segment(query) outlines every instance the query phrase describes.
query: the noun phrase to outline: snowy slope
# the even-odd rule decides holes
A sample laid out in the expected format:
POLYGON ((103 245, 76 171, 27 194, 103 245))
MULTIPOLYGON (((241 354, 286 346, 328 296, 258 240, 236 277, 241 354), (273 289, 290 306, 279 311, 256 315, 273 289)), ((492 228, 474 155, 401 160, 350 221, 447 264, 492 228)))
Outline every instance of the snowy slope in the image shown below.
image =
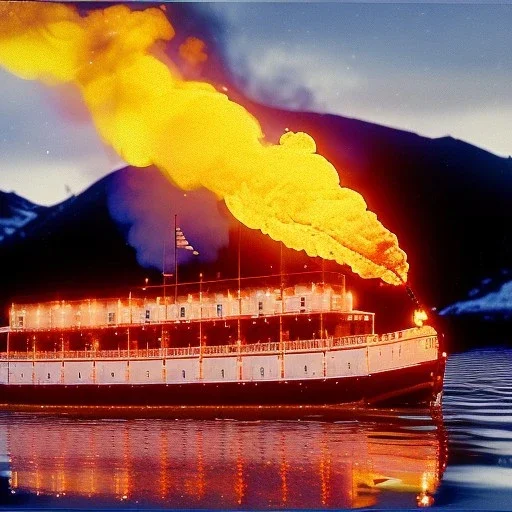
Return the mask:
POLYGON ((35 204, 13 193, 0 192, 0 243, 17 232, 23 237, 22 228, 39 216, 46 208, 35 204))

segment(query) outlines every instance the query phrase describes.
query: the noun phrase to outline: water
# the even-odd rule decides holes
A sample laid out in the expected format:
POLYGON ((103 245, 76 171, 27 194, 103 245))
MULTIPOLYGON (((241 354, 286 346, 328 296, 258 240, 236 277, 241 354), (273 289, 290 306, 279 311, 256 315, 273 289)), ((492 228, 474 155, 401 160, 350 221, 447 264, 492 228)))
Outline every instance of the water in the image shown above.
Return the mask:
POLYGON ((47 411, 0 412, 0 502, 7 508, 122 508, 291 509, 356 508, 415 509, 421 504, 448 509, 512 510, 512 351, 472 351, 450 357, 447 365, 443 411, 415 410, 371 411, 361 414, 334 409, 272 411, 274 419, 242 419, 240 412, 224 413, 238 419, 174 419, 166 416, 165 410, 153 410, 151 418, 143 418, 140 411, 104 411, 101 418, 95 411, 67 410, 65 415, 47 411))

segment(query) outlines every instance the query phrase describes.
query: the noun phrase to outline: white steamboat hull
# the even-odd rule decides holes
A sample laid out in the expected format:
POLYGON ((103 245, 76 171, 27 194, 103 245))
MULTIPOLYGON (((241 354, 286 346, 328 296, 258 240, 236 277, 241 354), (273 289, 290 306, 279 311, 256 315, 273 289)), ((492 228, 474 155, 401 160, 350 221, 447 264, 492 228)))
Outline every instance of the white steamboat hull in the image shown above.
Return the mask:
POLYGON ((431 403, 442 392, 445 359, 440 353, 435 329, 425 326, 379 337, 372 335, 332 339, 236 346, 152 350, 146 351, 94 352, 14 354, 0 360, 0 402, 8 404, 113 405, 255 405, 276 404, 431 403))

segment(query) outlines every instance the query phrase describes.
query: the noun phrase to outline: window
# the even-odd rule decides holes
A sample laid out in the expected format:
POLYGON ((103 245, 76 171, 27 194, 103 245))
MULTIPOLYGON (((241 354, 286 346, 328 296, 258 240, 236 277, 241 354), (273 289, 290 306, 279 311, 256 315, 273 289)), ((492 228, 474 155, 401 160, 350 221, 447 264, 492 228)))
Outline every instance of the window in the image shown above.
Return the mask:
POLYGON ((48 379, 52 378, 51 377, 50 373, 48 373, 47 376, 48 379))
POLYGON ((182 378, 185 379, 186 378, 186 374, 185 370, 182 370, 182 378))
POLYGON ((218 317, 222 317, 223 312, 222 308, 222 304, 217 304, 216 309, 217 318, 218 317))
POLYGON ((115 323, 115 312, 109 312, 108 315, 108 324, 115 323))
POLYGON ((221 371, 221 375, 223 379, 225 376, 225 372, 223 368, 221 371))
POLYGON ((146 309, 145 314, 145 319, 149 321, 150 319, 150 310, 148 309, 146 309))
POLYGON ((111 377, 113 378, 115 376, 114 372, 111 372, 111 377))
POLYGON ((17 324, 18 328, 23 328, 24 326, 24 317, 23 315, 19 315, 17 318, 17 324))
POLYGON ((150 372, 148 371, 146 371, 147 378, 151 377, 150 376, 150 372))
POLYGON ((306 374, 308 370, 307 369, 307 365, 305 365, 304 367, 304 371, 306 374))
POLYGON ((365 321, 369 321, 369 316, 367 315, 365 315, 364 318, 365 321))
POLYGON ((264 377, 264 369, 262 366, 260 369, 260 373, 261 377, 264 377))
POLYGON ((185 318, 185 307, 180 307, 180 318, 185 318))
POLYGON ((259 301, 261 302, 258 302, 258 314, 261 314, 263 311, 263 302, 259 301))
POLYGON ((305 308, 305 297, 300 297, 300 306, 301 308, 305 308))
POLYGON ((348 321, 352 321, 353 317, 352 315, 348 315, 347 319, 348 321))
POLYGON ((352 363, 348 362, 348 367, 349 371, 351 368, 351 364, 352 363))
POLYGON ((81 372, 78 372, 78 378, 81 379, 81 372))

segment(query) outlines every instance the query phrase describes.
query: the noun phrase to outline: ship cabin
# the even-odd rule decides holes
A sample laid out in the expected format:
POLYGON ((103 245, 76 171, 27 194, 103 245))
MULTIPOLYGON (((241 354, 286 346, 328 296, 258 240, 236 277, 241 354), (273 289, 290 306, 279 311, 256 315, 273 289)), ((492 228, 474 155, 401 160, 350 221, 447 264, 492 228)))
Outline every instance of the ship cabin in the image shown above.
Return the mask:
POLYGON ((175 347, 209 346, 321 339, 374 333, 374 313, 354 309, 352 293, 346 290, 344 275, 325 272, 320 276, 303 274, 270 279, 219 280, 140 288, 121 297, 102 299, 87 298, 82 300, 21 303, 11 304, 8 351, 19 353, 156 349, 175 347))

